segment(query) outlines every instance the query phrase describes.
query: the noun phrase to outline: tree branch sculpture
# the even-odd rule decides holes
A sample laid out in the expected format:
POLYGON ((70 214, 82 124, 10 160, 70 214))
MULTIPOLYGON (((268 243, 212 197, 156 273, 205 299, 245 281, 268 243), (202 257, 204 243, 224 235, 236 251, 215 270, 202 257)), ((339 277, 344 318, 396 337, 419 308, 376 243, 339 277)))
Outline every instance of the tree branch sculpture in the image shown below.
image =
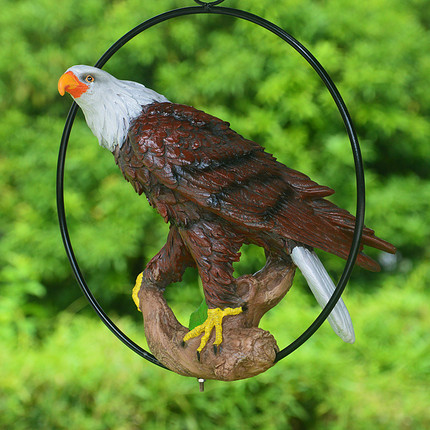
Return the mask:
POLYGON ((221 351, 215 354, 211 348, 204 348, 200 362, 196 356, 196 350, 200 342, 199 338, 193 338, 184 347, 182 341, 188 329, 180 324, 163 296, 162 290, 148 279, 143 278, 138 294, 140 306, 143 316, 145 333, 150 350, 160 362, 173 371, 184 376, 193 376, 199 378, 229 381, 248 378, 263 372, 273 366, 278 348, 275 338, 267 331, 257 328, 263 315, 277 304, 285 295, 291 287, 296 267, 291 261, 282 260, 269 254, 264 268, 253 275, 245 275, 237 279, 238 294, 247 302, 247 310, 232 318, 226 317, 223 322, 224 338, 221 351))

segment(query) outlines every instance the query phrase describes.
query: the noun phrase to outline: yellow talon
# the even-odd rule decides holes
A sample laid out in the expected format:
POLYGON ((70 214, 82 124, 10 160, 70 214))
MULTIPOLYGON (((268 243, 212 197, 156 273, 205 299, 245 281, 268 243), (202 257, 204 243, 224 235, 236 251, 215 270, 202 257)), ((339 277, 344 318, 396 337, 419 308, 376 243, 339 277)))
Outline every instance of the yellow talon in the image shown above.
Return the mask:
POLYGON ((203 333, 205 334, 202 336, 200 345, 197 350, 198 355, 206 345, 208 341, 213 328, 215 328, 215 340, 213 343, 214 346, 219 346, 222 342, 222 321, 225 316, 232 315, 237 315, 242 312, 242 307, 237 308, 226 308, 222 310, 220 308, 212 309, 208 309, 208 317, 204 323, 196 327, 192 330, 186 334, 183 340, 185 342, 192 338, 196 337, 203 333))
POLYGON ((132 292, 132 296, 133 300, 136 305, 138 310, 140 311, 140 307, 139 306, 140 304, 138 294, 139 291, 142 283, 143 276, 143 272, 137 276, 135 285, 133 288, 132 292))

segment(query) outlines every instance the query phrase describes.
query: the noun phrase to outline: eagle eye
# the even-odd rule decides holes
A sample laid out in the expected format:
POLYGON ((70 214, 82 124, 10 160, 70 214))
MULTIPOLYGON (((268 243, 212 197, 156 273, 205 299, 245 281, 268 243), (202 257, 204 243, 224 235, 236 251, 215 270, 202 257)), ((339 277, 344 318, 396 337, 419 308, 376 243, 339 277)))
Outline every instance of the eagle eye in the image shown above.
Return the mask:
POLYGON ((85 78, 85 81, 89 83, 90 83, 94 82, 95 78, 91 75, 87 75, 85 78))

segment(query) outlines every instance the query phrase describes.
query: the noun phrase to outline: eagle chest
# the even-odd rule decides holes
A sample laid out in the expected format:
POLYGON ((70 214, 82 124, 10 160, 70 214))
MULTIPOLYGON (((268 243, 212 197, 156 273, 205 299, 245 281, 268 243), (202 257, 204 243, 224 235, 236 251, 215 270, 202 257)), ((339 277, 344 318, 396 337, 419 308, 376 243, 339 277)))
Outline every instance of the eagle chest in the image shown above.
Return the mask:
POLYGON ((131 183, 136 192, 140 195, 143 193, 147 194, 150 190, 153 181, 149 171, 142 162, 141 157, 138 157, 133 150, 128 137, 121 147, 117 146, 114 151, 114 155, 116 163, 122 172, 126 180, 131 183))
POLYGON ((135 152, 128 138, 121 147, 117 146, 114 151, 114 155, 116 163, 122 172, 125 179, 130 182, 134 189, 139 195, 144 193, 150 205, 156 209, 166 222, 173 222, 180 226, 185 227, 198 220, 201 216, 195 204, 185 198, 166 186, 160 183, 150 169, 146 167, 143 161, 143 154, 135 152))

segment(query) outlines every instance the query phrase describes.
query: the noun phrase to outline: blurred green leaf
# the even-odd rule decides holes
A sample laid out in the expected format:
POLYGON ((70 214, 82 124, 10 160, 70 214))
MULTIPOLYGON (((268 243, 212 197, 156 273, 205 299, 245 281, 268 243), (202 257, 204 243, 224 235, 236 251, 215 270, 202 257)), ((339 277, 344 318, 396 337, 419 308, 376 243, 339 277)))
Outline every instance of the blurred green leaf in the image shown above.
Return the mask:
POLYGON ((206 320, 208 315, 208 307, 205 300, 202 300, 202 302, 200 305, 190 316, 188 327, 190 331, 199 325, 203 324, 206 320))

